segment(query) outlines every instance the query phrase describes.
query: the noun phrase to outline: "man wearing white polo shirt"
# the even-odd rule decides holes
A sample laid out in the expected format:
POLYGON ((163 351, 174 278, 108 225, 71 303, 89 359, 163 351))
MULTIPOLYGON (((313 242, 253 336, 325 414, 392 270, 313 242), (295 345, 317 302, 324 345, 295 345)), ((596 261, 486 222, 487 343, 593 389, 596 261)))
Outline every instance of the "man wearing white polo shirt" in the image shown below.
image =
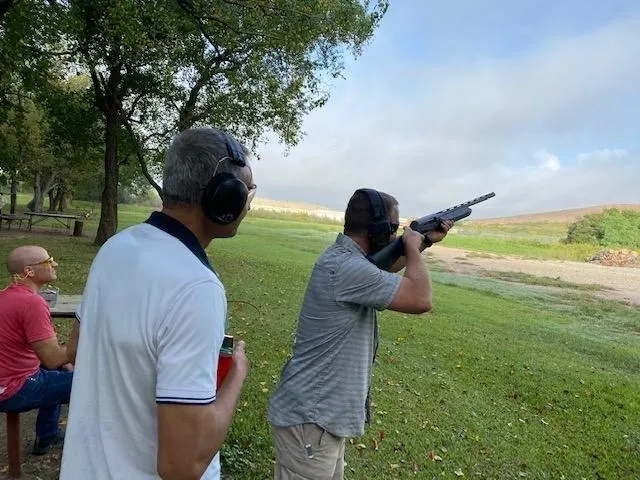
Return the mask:
POLYGON ((227 305, 225 290, 204 250, 214 238, 233 237, 248 210, 255 191, 247 150, 228 134, 213 128, 185 130, 174 139, 167 152, 163 177, 163 210, 154 213, 143 223, 126 229, 109 239, 98 252, 91 267, 70 341, 72 350, 77 337, 76 364, 60 476, 60 480, 220 479, 219 450, 228 432, 248 370, 243 341, 236 344, 231 370, 222 385, 216 385, 217 360, 223 339, 227 305))

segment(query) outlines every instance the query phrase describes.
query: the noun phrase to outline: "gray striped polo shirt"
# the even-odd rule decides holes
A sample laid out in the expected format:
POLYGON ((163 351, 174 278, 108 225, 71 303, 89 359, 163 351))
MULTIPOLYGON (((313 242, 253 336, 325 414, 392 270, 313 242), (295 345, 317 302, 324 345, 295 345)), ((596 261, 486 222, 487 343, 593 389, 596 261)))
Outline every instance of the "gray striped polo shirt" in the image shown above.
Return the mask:
POLYGON ((280 380, 270 400, 267 419, 275 426, 284 427, 307 423, 315 423, 337 436, 348 437, 364 435, 365 405, 369 388, 372 363, 377 339, 377 323, 376 312, 388 308, 401 282, 400 275, 381 270, 368 261, 362 248, 349 237, 339 233, 335 242, 319 258, 314 266, 307 288, 298 322, 292 357, 283 368, 280 380))

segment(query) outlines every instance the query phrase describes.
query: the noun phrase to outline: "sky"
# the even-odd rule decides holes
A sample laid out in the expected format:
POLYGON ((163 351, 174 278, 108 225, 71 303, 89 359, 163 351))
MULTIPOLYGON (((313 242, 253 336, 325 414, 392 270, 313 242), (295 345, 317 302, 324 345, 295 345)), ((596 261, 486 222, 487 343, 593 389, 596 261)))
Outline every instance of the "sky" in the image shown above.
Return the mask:
POLYGON ((308 114, 303 123, 304 138, 288 151, 274 138, 259 148, 260 159, 253 164, 259 197, 285 201, 310 202, 343 212, 350 195, 359 187, 372 187, 392 194, 399 200, 401 217, 428 214, 493 191, 497 196, 473 208, 473 218, 488 218, 615 203, 640 203, 640 2, 615 0, 501 0, 394 0, 375 35, 358 58, 347 57, 344 77, 327 84, 332 96, 325 106, 308 114))

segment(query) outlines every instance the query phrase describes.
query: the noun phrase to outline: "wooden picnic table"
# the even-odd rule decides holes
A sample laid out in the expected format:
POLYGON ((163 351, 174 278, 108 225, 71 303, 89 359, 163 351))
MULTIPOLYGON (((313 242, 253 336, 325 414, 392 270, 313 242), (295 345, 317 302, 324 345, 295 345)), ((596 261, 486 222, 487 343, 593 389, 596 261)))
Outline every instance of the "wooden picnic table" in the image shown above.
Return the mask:
POLYGON ((82 236, 83 217, 77 215, 57 213, 35 212, 24 212, 24 215, 29 216, 28 230, 31 231, 33 225, 34 225, 48 219, 53 219, 58 223, 66 227, 67 231, 71 231, 72 221, 74 226, 73 233, 74 236, 82 236))
POLYGON ((56 305, 50 308, 52 318, 75 318, 75 313, 80 303, 81 299, 81 295, 58 295, 56 305))
POLYGON ((4 222, 7 226, 7 230, 11 230, 11 225, 14 223, 18 223, 18 229, 22 228, 22 222, 30 219, 27 216, 19 214, 12 214, 0 214, 0 230, 2 230, 2 225, 4 222))

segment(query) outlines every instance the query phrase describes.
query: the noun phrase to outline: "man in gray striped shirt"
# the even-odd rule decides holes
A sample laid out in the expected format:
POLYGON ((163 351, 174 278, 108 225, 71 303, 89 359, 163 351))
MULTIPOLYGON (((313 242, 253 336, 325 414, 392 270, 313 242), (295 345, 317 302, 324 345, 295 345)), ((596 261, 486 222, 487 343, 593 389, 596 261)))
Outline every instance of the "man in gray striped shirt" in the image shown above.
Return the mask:
POLYGON ((399 222, 398 204, 393 196, 370 189, 358 189, 351 198, 345 213, 344 231, 318 259, 310 277, 298 322, 292 357, 284 367, 279 383, 270 400, 268 415, 276 451, 275 480, 343 480, 345 438, 363 435, 368 415, 368 399, 371 371, 377 345, 377 311, 388 309, 401 312, 419 314, 432 309, 431 280, 420 252, 430 245, 443 239, 453 223, 444 222, 439 230, 424 236, 406 226, 403 235, 405 254, 387 272, 379 269, 366 257, 382 248, 395 238, 399 222), (405 267, 404 276, 395 274, 405 267))

